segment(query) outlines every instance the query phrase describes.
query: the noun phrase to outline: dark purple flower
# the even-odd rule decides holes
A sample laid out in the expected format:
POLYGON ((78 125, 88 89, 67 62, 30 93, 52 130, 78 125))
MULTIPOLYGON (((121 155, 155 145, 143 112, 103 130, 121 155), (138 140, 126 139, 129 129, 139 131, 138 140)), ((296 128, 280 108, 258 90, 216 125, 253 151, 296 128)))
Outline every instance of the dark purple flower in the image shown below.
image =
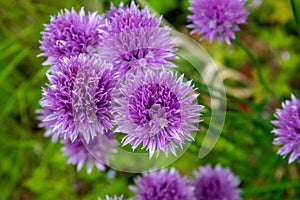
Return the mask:
POLYGON ((211 165, 206 165, 208 166, 201 167, 196 171, 194 173, 195 179, 191 182, 195 189, 194 193, 196 200, 236 200, 240 199, 240 190, 237 188, 240 182, 238 178, 228 169, 223 169, 220 165, 216 165, 215 168, 212 168, 211 165))
POLYGON ((77 171, 81 170, 84 164, 88 165, 87 166, 87 172, 90 173, 94 165, 95 165, 98 170, 102 171, 105 169, 105 165, 109 163, 109 155, 114 152, 115 140, 114 140, 112 132, 107 133, 102 135, 98 135, 91 140, 89 144, 84 145, 80 137, 77 137, 73 143, 70 139, 63 140, 64 147, 62 148, 64 155, 68 157, 68 164, 72 164, 77 166, 77 171))
POLYGON ((191 0, 191 5, 190 10, 193 14, 187 17, 193 23, 187 26, 192 29, 191 34, 198 33, 196 34, 201 34, 203 39, 208 38, 211 43, 214 39, 218 39, 219 43, 222 43, 223 40, 225 40, 227 44, 230 44, 230 40, 235 38, 234 32, 240 30, 238 25, 246 23, 246 20, 248 13, 244 6, 246 0, 191 0))
POLYGON ((289 161, 287 162, 291 163, 295 161, 299 157, 300 153, 300 100, 293 95, 291 95, 291 101, 289 100, 285 101, 282 105, 282 109, 277 109, 275 114, 276 120, 272 122, 276 127, 272 132, 275 136, 273 143, 277 145, 284 145, 278 150, 278 154, 279 154, 285 157, 290 153, 289 161))
POLYGON ((177 79, 177 74, 169 70, 138 70, 134 73, 128 73, 119 83, 113 97, 113 109, 115 121, 118 126, 116 131, 121 132, 126 134, 122 141, 123 145, 131 144, 134 151, 141 143, 143 148, 147 148, 151 158, 156 149, 158 154, 160 149, 167 155, 169 149, 176 156, 175 148, 178 144, 181 148, 185 140, 190 141, 193 137, 190 132, 198 130, 197 124, 200 122, 199 118, 202 107, 195 102, 197 96, 190 82, 183 82, 183 75, 177 79))
POLYGON ((132 68, 140 66, 150 68, 159 65, 171 66, 175 65, 168 61, 177 58, 174 54, 175 49, 170 34, 171 28, 165 27, 160 28, 161 18, 157 18, 149 12, 148 7, 140 10, 133 0, 130 7, 124 7, 122 3, 119 8, 111 7, 111 10, 106 13, 105 18, 106 23, 101 28, 107 35, 103 35, 104 40, 98 52, 100 54, 101 58, 113 63, 115 70, 122 75, 132 68))
POLYGON ((96 58, 91 58, 88 56, 81 55, 77 57, 65 58, 56 66, 54 70, 48 72, 49 83, 47 88, 43 88, 43 96, 41 102, 42 109, 38 111, 41 116, 38 117, 41 121, 40 127, 44 127, 46 130, 46 136, 51 136, 54 141, 60 137, 69 138, 74 141, 80 133, 87 142, 98 134, 106 132, 113 128, 113 117, 111 113, 111 94, 115 84, 115 80, 110 71, 110 66, 96 58))
POLYGON ((135 182, 138 187, 132 186, 128 187, 137 194, 139 200, 191 200, 192 198, 194 188, 187 183, 187 177, 181 177, 179 173, 173 168, 169 171, 166 169, 162 169, 159 171, 154 171, 149 173, 143 174, 143 176, 135 178, 135 182))
POLYGON ((81 53, 93 54, 95 48, 99 45, 100 41, 99 27, 102 22, 102 18, 95 13, 97 12, 85 14, 83 7, 78 13, 72 8, 71 12, 66 9, 61 11, 56 17, 52 16, 50 20, 50 23, 45 25, 45 30, 42 34, 42 40, 40 41, 42 53, 39 55, 47 57, 47 60, 42 64, 46 65, 50 64, 51 65, 56 63, 60 59, 64 57, 77 56, 81 53))

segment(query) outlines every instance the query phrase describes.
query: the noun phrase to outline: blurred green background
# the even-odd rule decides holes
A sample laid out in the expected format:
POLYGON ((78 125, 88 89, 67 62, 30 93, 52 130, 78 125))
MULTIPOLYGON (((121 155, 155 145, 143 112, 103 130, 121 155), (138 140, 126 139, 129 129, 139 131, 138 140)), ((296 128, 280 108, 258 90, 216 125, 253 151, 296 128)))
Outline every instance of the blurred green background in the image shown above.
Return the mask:
MULTIPOLYGON (((273 135, 271 134, 272 126, 270 120, 274 119, 273 114, 282 101, 290 97, 291 92, 299 97, 300 75, 299 71, 300 63, 299 55, 300 49, 300 41, 293 15, 290 1, 272 0, 249 0, 248 4, 250 13, 247 24, 242 26, 242 30, 236 34, 258 57, 262 65, 262 74, 269 88, 273 90, 275 94, 267 91, 259 82, 254 64, 244 51, 235 44, 229 46, 215 42, 211 44, 203 40, 201 44, 215 61, 221 64, 227 90, 227 113, 225 125, 221 136, 215 148, 203 159, 198 159, 198 150, 209 122, 210 110, 206 109, 204 113, 204 122, 194 144, 190 148, 184 155, 169 167, 176 167, 182 175, 192 176, 192 170, 209 163, 214 165, 218 163, 225 167, 230 167, 235 174, 240 177, 243 198, 248 200, 261 199, 299 199, 300 195, 299 165, 296 163, 288 165, 286 160, 276 154, 278 147, 272 145, 273 135)), ((93 0, 89 1, 77 0, 54 1, 38 0, 13 0, 11 1, 0 1, 0 150, 0 199, 39 199, 43 200, 62 199, 96 199, 107 194, 124 194, 127 198, 134 194, 126 188, 129 184, 133 184, 133 178, 139 175, 116 171, 108 168, 104 173, 93 170, 92 174, 87 174, 85 168, 80 172, 76 171, 75 167, 67 164, 59 144, 53 144, 49 138, 43 138, 44 130, 37 128, 38 122, 34 111, 39 107, 39 101, 41 97, 41 88, 47 82, 45 74, 47 67, 41 65, 45 58, 36 57, 40 52, 38 42, 41 38, 40 32, 44 30, 43 24, 49 23, 50 15, 56 15, 60 9, 74 7, 77 11, 82 6, 91 11, 96 11, 100 13, 109 8, 110 1, 93 0)), ((184 27, 188 24, 186 17, 189 13, 188 8, 189 4, 188 0, 138 1, 142 7, 149 3, 152 11, 164 16, 166 20, 177 30, 188 35, 190 31, 184 27)), ((209 94, 205 85, 198 83, 203 102, 209 108, 209 94)), ((186 73, 188 78, 194 78, 192 69, 181 67, 178 69, 186 73)), ((112 1, 117 5, 121 1, 112 1)))

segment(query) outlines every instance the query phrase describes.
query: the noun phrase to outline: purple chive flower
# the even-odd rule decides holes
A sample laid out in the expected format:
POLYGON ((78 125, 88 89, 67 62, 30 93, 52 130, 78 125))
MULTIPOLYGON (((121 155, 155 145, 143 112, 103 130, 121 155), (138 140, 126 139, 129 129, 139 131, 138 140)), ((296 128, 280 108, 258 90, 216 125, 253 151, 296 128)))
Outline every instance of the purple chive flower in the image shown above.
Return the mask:
POLYGON ((196 34, 201 34, 203 39, 208 38, 211 43, 214 39, 218 39, 219 43, 222 43, 223 40, 225 40, 227 44, 230 44, 230 40, 235 38, 234 32, 239 30, 239 24, 245 24, 248 13, 244 6, 246 0, 191 0, 191 5, 190 10, 193 14, 187 17, 193 23, 187 26, 192 29, 191 34, 198 33, 196 34))
POLYGON ((122 76, 123 75, 133 68, 142 68, 159 69, 164 66, 174 67, 174 64, 168 61, 175 59, 176 57, 174 53, 173 45, 171 41, 172 39, 169 34, 170 29, 165 27, 163 28, 149 28, 137 29, 122 33, 116 35, 109 38, 103 43, 99 52, 100 57, 108 62, 113 63, 114 68, 113 70, 122 76))
POLYGON ((43 89, 43 91, 41 103, 42 109, 38 111, 41 122, 40 126, 46 129, 46 136, 52 136, 53 141, 56 141, 59 137, 63 137, 65 139, 70 138, 73 142, 80 133, 87 142, 98 134, 106 132, 113 128, 111 109, 111 94, 115 85, 115 81, 114 77, 111 73, 108 65, 96 58, 91 58, 88 56, 81 55, 77 57, 65 58, 56 66, 56 70, 50 71, 48 73, 49 82, 48 87, 43 89))
POLYGON ((122 3, 118 9, 112 6, 110 11, 107 12, 105 16, 106 22, 101 28, 107 33, 106 38, 102 44, 98 52, 103 59, 113 63, 115 70, 122 75, 132 68, 140 66, 150 68, 160 65, 174 66, 170 61, 176 58, 174 54, 175 49, 170 34, 171 29, 168 27, 159 27, 161 22, 161 18, 157 18, 149 12, 148 7, 140 10, 133 0, 130 7, 124 7, 122 3))
POLYGON ((185 140, 189 141, 194 139, 189 131, 198 131, 197 125, 200 121, 199 118, 202 107, 195 102, 197 95, 191 85, 191 81, 187 82, 183 82, 183 75, 177 79, 177 74, 169 70, 137 70, 136 73, 129 73, 119 83, 113 97, 113 110, 116 124, 119 126, 116 131, 127 134, 122 140, 123 145, 131 144, 134 151, 141 143, 143 148, 147 148, 151 157, 156 149, 158 154, 160 149, 167 155, 169 149, 176 156, 175 148, 178 144, 181 148, 185 140))
POLYGON ((161 17, 156 19, 155 14, 151 14, 148 8, 145 8, 140 10, 138 6, 132 1, 130 6, 124 6, 122 2, 119 7, 119 8, 114 7, 112 3, 110 10, 104 14, 105 23, 101 24, 101 29, 107 32, 107 36, 111 36, 119 33, 126 32, 127 32, 134 29, 149 27, 159 27, 161 23, 161 17))
POLYGON ((99 45, 100 41, 99 26, 103 23, 101 18, 96 12, 92 13, 85 14, 83 7, 78 13, 72 8, 71 12, 66 9, 61 11, 56 17, 52 16, 50 20, 50 23, 45 25, 45 30, 42 34, 42 39, 40 42, 41 45, 40 48, 42 52, 39 56, 44 56, 48 59, 42 64, 46 65, 50 64, 51 65, 56 63, 60 59, 64 57, 77 56, 81 53, 93 54, 95 48, 99 45))
POLYGON ((238 178, 228 169, 223 169, 220 165, 216 165, 214 169, 211 165, 206 165, 208 166, 201 167, 196 171, 194 173, 195 178, 192 182, 192 184, 195 188, 194 195, 197 200, 236 200, 240 199, 240 190, 237 188, 240 182, 238 178))
POLYGON ((173 168, 169 171, 166 169, 162 169, 159 171, 154 171, 149 173, 143 174, 143 176, 138 177, 134 180, 137 186, 129 186, 130 189, 137 194, 139 200, 192 200, 193 190, 194 190, 193 186, 188 185, 186 177, 181 177, 179 173, 173 168))
POLYGON ((77 171, 81 170, 84 164, 88 165, 87 166, 87 173, 91 173, 94 164, 98 170, 102 171, 105 169, 105 165, 109 163, 109 155, 114 152, 115 140, 114 140, 112 132, 109 132, 104 135, 97 135, 89 144, 85 144, 89 146, 85 146, 81 139, 82 138, 77 137, 73 143, 69 138, 63 141, 64 146, 63 146, 62 150, 65 156, 69 157, 67 163, 72 164, 77 166, 77 171))
POLYGON ((284 157, 290 154, 288 163, 292 163, 299 157, 300 153, 300 100, 293 95, 291 95, 291 100, 288 100, 282 103, 282 109, 277 109, 275 115, 276 119, 272 122, 276 127, 272 132, 275 136, 273 143, 277 145, 284 145, 278 150, 278 154, 284 157))

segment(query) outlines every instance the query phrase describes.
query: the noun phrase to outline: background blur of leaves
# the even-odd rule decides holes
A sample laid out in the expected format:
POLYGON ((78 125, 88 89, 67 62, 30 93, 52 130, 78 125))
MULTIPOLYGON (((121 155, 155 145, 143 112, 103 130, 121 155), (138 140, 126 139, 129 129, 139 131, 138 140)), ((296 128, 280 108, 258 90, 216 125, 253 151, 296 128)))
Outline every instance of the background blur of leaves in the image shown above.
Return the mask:
MULTIPOLYGON (((235 45, 230 46, 220 45, 216 42, 209 44, 206 40, 200 43, 215 61, 221 64, 222 75, 226 78, 225 83, 227 90, 228 110, 225 124, 221 137, 212 152, 203 159, 197 159, 198 150, 208 122, 203 123, 201 130, 197 137, 197 141, 182 157, 172 164, 183 174, 191 176, 191 171, 201 165, 221 163, 224 167, 229 167, 242 179, 243 199, 297 199, 300 195, 299 165, 295 164, 288 165, 287 161, 275 154, 278 148, 272 144, 273 137, 270 132, 272 128, 271 122, 275 108, 280 106, 281 101, 290 97, 291 91, 299 97, 300 75, 299 71, 300 61, 299 57, 300 47, 300 42, 289 1, 271 0, 262 1, 262 6, 254 7, 260 0, 249 0, 248 5, 252 5, 247 25, 244 25, 238 35, 258 56, 263 65, 262 73, 266 81, 275 92, 276 96, 264 91, 257 78, 254 65, 245 53, 235 45)), ((66 164, 66 158, 61 154, 60 145, 51 143, 51 139, 42 137, 45 131, 37 128, 38 122, 35 118, 35 110, 40 107, 38 103, 41 96, 41 88, 46 82, 45 72, 47 68, 40 65, 45 59, 36 57, 40 53, 38 40, 44 24, 49 22, 50 15, 56 15, 60 9, 73 7, 77 10, 83 5, 89 10, 101 13, 111 5, 109 1, 93 0, 89 1, 79 0, 52 1, 40 0, 14 0, 10 1, 0 1, 0 152, 0 199, 96 199, 107 194, 119 194, 123 193, 128 197, 133 194, 126 188, 137 174, 130 174, 109 169, 105 172, 94 171, 88 175, 84 169, 79 174, 74 167, 66 164)), ((163 15, 170 24, 179 31, 188 34, 186 17, 189 13, 188 8, 189 4, 188 0, 149 0, 140 2, 142 6, 148 3, 153 11, 163 15)), ((178 69, 193 78, 192 69, 181 67, 178 69)), ((207 90, 203 87, 199 89, 203 97, 208 96, 207 90)), ((116 5, 121 1, 113 1, 116 5)), ((210 115, 204 112, 204 117, 210 115)))

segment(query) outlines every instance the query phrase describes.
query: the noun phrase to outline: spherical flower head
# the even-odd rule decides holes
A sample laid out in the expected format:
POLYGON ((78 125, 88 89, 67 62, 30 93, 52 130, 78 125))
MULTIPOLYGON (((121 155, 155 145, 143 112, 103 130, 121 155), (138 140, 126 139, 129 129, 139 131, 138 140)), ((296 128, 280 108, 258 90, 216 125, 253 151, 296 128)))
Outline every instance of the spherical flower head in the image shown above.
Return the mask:
POLYGON ((170 29, 166 27, 160 28, 156 27, 154 28, 141 28, 135 29, 120 33, 109 38, 104 42, 102 43, 101 50, 97 51, 100 57, 108 62, 113 63, 114 68, 113 70, 122 77, 126 73, 131 69, 136 68, 140 68, 159 69, 163 66, 174 67, 174 64, 169 61, 177 58, 173 52, 175 51, 172 41, 173 38, 170 35, 170 29))
POLYGON ((111 36, 120 33, 129 31, 135 29, 147 27, 159 27, 161 22, 161 18, 157 18, 156 19, 155 14, 151 14, 148 8, 141 9, 132 1, 130 6, 124 6, 123 2, 119 6, 119 8, 114 7, 112 3, 110 10, 104 14, 105 23, 102 24, 101 29, 107 32, 107 36, 111 36))
POLYGON ((82 53, 92 54, 94 49, 99 45, 100 41, 99 27, 102 23, 102 18, 95 13, 97 12, 85 14, 83 7, 77 14, 73 7, 71 11, 66 9, 61 11, 57 16, 51 16, 50 23, 45 25, 45 30, 42 34, 42 39, 40 42, 41 45, 40 48, 42 52, 39 56, 44 56, 48 59, 42 64, 46 65, 50 64, 51 65, 56 63, 60 59, 64 57, 77 56, 82 53))
POLYGON ((219 165, 216 165, 214 169, 211 165, 206 165, 208 166, 201 167, 196 171, 194 173, 195 179, 191 182, 195 188, 194 195, 197 200, 236 200, 240 199, 240 190, 237 188, 240 182, 238 178, 228 169, 223 168, 219 165))
POLYGON ((115 70, 122 75, 132 68, 146 65, 150 68, 159 65, 157 64, 164 65, 173 66, 173 63, 169 62, 177 57, 174 54, 175 49, 172 41, 173 39, 170 35, 171 28, 165 27, 160 28, 161 18, 156 18, 154 14, 151 14, 147 8, 140 10, 133 0, 130 6, 126 8, 122 3, 117 9, 112 5, 110 10, 104 16, 106 23, 101 28, 105 34, 103 36, 104 40, 98 52, 102 58, 114 63, 115 70), (152 65, 154 63, 157 65, 152 65))
POLYGON ((143 174, 143 176, 138 177, 134 180, 137 186, 137 187, 133 186, 129 186, 130 189, 137 194, 139 200, 192 200, 193 190, 194 190, 193 186, 188 185, 186 177, 181 177, 179 173, 173 168, 169 171, 166 169, 162 169, 159 171, 155 171, 148 173, 143 174))
POLYGON ((190 131, 197 131, 198 127, 200 112, 202 106, 198 105, 195 101, 198 95, 196 94, 190 82, 183 82, 183 75, 177 79, 177 74, 169 70, 139 70, 134 73, 129 73, 119 82, 113 95, 113 111, 116 123, 118 127, 116 131, 127 134, 122 140, 123 146, 131 143, 133 151, 142 143, 142 149, 146 148, 149 152, 150 158, 157 149, 157 157, 161 149, 168 156, 168 149, 176 156, 175 148, 178 144, 182 148, 184 141, 190 141, 194 139, 190 131))
POLYGON ((77 137, 73 142, 69 139, 63 140, 64 145, 62 149, 64 155, 68 157, 68 163, 77 166, 77 171, 81 170, 84 164, 88 165, 87 166, 87 172, 91 174, 94 164, 97 169, 101 171, 105 170, 105 165, 109 163, 109 155, 115 151, 114 147, 116 143, 113 136, 113 133, 110 131, 103 135, 99 135, 93 138, 86 147, 80 137, 77 137))
POLYGON ((55 141, 61 137, 70 139, 74 141, 80 133, 87 142, 98 134, 102 134, 107 131, 113 129, 113 117, 111 113, 111 94, 115 85, 114 81, 114 77, 110 71, 109 65, 96 58, 90 58, 89 56, 79 55, 81 56, 63 59, 56 68, 57 69, 48 72, 49 83, 48 88, 44 88, 43 91, 41 103, 42 109, 38 111, 41 122, 40 127, 46 128, 46 136, 52 136, 53 141, 55 141))
POLYGON ((276 127, 272 132, 275 136, 273 143, 277 145, 283 145, 278 151, 278 155, 279 154, 285 157, 290 154, 288 163, 291 163, 298 159, 300 152, 300 100, 293 95, 291 95, 291 100, 288 100, 282 103, 282 109, 277 109, 275 115, 276 119, 272 122, 276 127))
POLYGON ((246 23, 246 20, 248 13, 244 6, 246 0, 191 0, 191 7, 189 8, 192 13, 193 14, 187 17, 193 23, 187 26, 192 29, 191 34, 198 33, 196 34, 201 34, 203 39, 208 38, 211 43, 214 39, 218 39, 219 43, 222 43, 223 39, 228 44, 230 44, 230 40, 235 38, 234 32, 240 30, 238 25, 246 23))

